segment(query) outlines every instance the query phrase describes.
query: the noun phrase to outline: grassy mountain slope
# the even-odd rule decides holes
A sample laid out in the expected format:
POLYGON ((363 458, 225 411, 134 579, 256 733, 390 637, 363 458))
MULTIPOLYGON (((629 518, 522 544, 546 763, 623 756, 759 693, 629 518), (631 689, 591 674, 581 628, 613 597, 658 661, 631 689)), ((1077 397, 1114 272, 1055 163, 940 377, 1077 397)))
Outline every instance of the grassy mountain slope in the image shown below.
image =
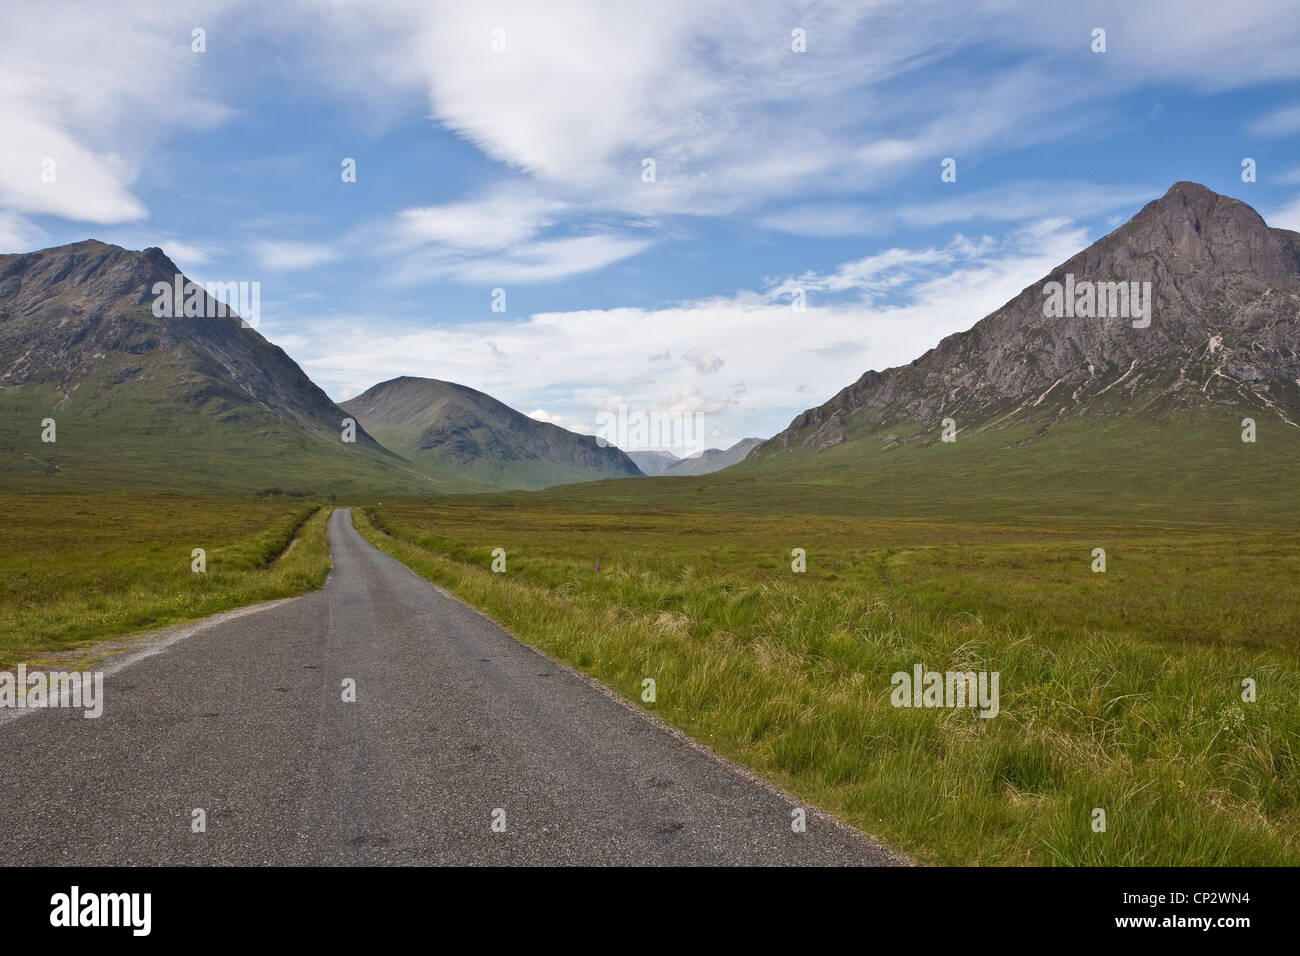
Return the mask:
POLYGON ((173 282, 179 270, 159 248, 135 252, 92 240, 24 255, 0 255, 0 486, 21 490, 160 489, 191 493, 250 493, 269 489, 308 492, 437 490, 435 483, 359 429, 354 444, 341 441, 342 412, 284 352, 234 316, 159 318, 152 313, 154 282, 173 282), (55 419, 55 442, 42 441, 43 419, 55 419))
POLYGON ((636 477, 642 474, 633 461, 617 448, 600 445, 594 437, 575 434, 552 424, 533 420, 487 395, 465 386, 435 380, 403 376, 375 386, 341 405, 385 445, 438 476, 461 475, 465 490, 528 489, 614 477, 636 477))
POLYGON ((1037 521, 1071 516, 1101 523, 1147 523, 1215 526, 1300 526, 1300 436, 1280 423, 1262 424, 1255 444, 1242 442, 1238 416, 1230 410, 1187 411, 1165 421, 1151 422, 1135 417, 1100 423, 1085 420, 1065 423, 1034 442, 1019 443, 1033 434, 1032 427, 962 436, 955 442, 887 448, 872 440, 846 442, 817 455, 746 461, 724 471, 685 480, 656 475, 634 483, 604 481, 528 493, 516 492, 493 496, 492 507, 538 510, 633 509, 681 515, 684 522, 701 513, 783 516, 871 516, 947 520, 1037 521))

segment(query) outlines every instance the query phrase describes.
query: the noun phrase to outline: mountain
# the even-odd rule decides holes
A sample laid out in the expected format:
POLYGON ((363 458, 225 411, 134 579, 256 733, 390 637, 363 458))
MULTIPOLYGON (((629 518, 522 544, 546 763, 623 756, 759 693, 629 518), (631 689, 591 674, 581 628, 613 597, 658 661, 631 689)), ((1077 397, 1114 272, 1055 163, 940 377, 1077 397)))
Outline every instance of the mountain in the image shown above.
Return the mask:
POLYGON ((647 477, 664 473, 675 464, 681 461, 676 455, 668 451, 647 450, 625 452, 647 477))
POLYGON ((950 336, 907 366, 868 372, 829 401, 796 417, 789 427, 750 453, 749 462, 817 455, 842 444, 868 439, 882 448, 936 444, 949 417, 962 439, 981 433, 1005 433, 1018 444, 1040 441, 1068 423, 1161 422, 1183 415, 1212 413, 1225 422, 1247 416, 1277 424, 1289 436, 1300 424, 1300 233, 1269 227, 1250 206, 1194 183, 1179 182, 1122 226, 1086 248, 967 331, 950 336), (1094 285, 1114 282, 1148 284, 1155 304, 1148 316, 1116 316, 1119 289, 1094 285), (1069 288, 1077 294, 1069 309, 1062 303, 1069 288), (1103 303, 1111 317, 1098 318, 1103 303))
POLYGON ((469 490, 538 489, 554 485, 610 478, 643 476, 635 463, 617 447, 600 445, 595 437, 576 434, 550 423, 537 421, 474 389, 445 381, 403 376, 374 386, 341 406, 386 446, 438 476, 458 476, 474 485, 469 490))
MULTIPOLYGON (((351 444, 342 439, 343 413, 286 354, 232 314, 173 318, 155 316, 155 283, 174 285, 181 272, 158 247, 138 252, 92 240, 26 254, 0 256, 0 484, 32 490, 148 488, 195 493, 253 493, 261 491, 342 492, 363 489, 403 491, 431 490, 433 482, 358 428, 351 444), (54 442, 42 441, 45 419, 55 420, 54 442)), ((216 302, 199 289, 192 300, 205 314, 216 302)))
POLYGON ((708 449, 697 455, 693 455, 679 460, 666 469, 662 474, 671 475, 702 475, 718 471, 731 466, 745 459, 753 448, 761 444, 763 440, 756 438, 744 438, 726 450, 708 449))

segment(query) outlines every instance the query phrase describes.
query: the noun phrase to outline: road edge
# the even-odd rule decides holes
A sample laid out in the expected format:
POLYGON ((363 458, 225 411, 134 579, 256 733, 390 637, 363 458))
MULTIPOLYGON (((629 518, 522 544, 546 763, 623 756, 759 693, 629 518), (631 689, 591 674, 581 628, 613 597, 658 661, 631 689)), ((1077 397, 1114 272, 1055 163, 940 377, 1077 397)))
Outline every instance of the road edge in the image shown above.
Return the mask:
POLYGON ((336 509, 347 512, 347 521, 361 540, 378 553, 390 559, 423 584, 461 605, 501 631, 525 649, 566 671, 608 699, 735 775, 781 800, 792 808, 802 808, 818 823, 877 855, 883 855, 888 861, 882 865, 903 866, 922 866, 918 861, 876 839, 821 808, 798 799, 759 774, 720 755, 704 744, 623 696, 598 680, 523 640, 491 616, 443 587, 419 574, 395 556, 375 546, 356 525, 351 507, 336 509))

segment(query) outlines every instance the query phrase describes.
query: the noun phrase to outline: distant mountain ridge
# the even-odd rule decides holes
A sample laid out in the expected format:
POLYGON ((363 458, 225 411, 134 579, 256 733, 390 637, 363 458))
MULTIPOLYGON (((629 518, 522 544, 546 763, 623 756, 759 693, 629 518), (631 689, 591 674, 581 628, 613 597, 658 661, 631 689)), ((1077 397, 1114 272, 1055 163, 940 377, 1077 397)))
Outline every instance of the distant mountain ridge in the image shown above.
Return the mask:
POLYGON ((817 453, 848 441, 872 437, 886 447, 939 441, 943 419, 952 419, 959 433, 1026 426, 1039 438, 1064 420, 1132 414, 1163 415, 1191 408, 1240 407, 1300 429, 1300 233, 1269 227, 1250 206, 1191 182, 1179 182, 1122 226, 1075 255, 967 331, 951 335, 909 365, 867 373, 824 404, 798 415, 786 429, 752 451, 748 460, 817 453), (1044 310, 1046 284, 1074 282, 1151 282, 1154 296, 1153 316, 1146 328, 1124 317, 1046 317, 1044 310))
POLYGON ((662 473, 666 475, 701 475, 716 472, 743 461, 753 449, 761 444, 763 440, 758 438, 745 438, 726 449, 708 449, 697 455, 692 455, 675 462, 662 473))
POLYGON ((652 476, 664 473, 681 459, 671 452, 658 450, 634 450, 625 452, 646 476, 652 476))
POLYGON ((835 467, 852 469, 858 449, 929 448, 950 424, 959 435, 1019 446, 1049 438, 1065 426, 1107 425, 1134 416, 1153 423, 1193 410, 1213 410, 1219 419, 1255 416, 1300 436, 1300 233, 1270 227, 1247 204, 1182 181, 1118 228, 1067 260, 966 331, 949 336, 908 365, 864 374, 825 403, 802 413, 775 437, 680 460, 618 449, 527 416, 472 388, 429 379, 398 377, 338 406, 279 348, 232 317, 159 318, 151 309, 155 283, 172 283, 180 271, 160 248, 132 251, 93 240, 17 255, 0 255, 0 486, 21 489, 140 488, 199 493, 391 491, 397 493, 526 489, 644 473, 704 475, 744 459, 742 470, 774 459, 791 460, 790 477, 823 452, 849 445, 835 467), (1090 283, 1150 283, 1155 305, 1148 319, 1089 314, 1089 309, 1045 310, 1046 289, 1078 290, 1090 283), (357 420, 354 444, 340 438, 345 418, 357 420), (49 419, 57 424, 57 441, 42 441, 49 419))
POLYGON ((385 446, 437 474, 457 474, 475 483, 475 490, 538 489, 559 484, 622 477, 639 477, 643 474, 631 458, 615 447, 600 443, 595 437, 573 433, 553 424, 532 419, 488 395, 463 385, 431 379, 403 376, 376 385, 341 405, 385 446))

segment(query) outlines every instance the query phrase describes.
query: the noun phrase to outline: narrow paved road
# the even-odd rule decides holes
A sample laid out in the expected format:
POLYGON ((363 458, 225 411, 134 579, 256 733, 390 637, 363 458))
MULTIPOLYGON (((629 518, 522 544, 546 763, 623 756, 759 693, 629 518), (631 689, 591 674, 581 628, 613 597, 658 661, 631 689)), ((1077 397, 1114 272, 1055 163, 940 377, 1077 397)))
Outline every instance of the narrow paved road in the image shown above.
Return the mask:
POLYGON ((791 804, 595 689, 371 546, 353 528, 348 510, 339 510, 328 523, 335 570, 323 590, 211 624, 106 674, 104 717, 86 720, 78 710, 44 710, 0 722, 0 864, 884 864, 893 858, 837 824, 810 813, 807 833, 791 832, 791 804), (206 810, 207 832, 190 832, 194 808, 206 810), (345 678, 356 680, 356 703, 341 700, 345 678), (493 813, 504 810, 505 832, 492 831, 493 813))

